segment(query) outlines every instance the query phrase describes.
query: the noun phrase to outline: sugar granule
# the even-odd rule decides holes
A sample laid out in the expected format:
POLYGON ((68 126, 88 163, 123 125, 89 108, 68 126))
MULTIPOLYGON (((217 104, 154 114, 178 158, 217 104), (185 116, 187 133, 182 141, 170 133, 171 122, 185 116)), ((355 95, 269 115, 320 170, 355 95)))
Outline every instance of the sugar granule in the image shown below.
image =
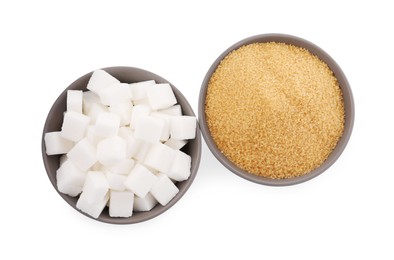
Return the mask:
POLYGON ((274 179, 292 178, 306 174, 318 167, 325 161, 337 144, 343 132, 345 116, 342 93, 337 80, 327 64, 305 49, 284 43, 271 42, 249 44, 231 52, 222 60, 209 81, 205 104, 205 110, 208 127, 214 141, 222 153, 235 164, 242 169, 253 174, 274 179))

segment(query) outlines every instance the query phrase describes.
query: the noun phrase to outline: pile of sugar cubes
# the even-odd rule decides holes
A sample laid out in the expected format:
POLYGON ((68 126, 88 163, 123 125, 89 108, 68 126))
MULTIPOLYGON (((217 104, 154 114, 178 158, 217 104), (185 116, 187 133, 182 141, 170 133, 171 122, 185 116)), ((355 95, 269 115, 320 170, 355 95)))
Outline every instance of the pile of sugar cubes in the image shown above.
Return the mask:
POLYGON ((61 131, 45 133, 44 139, 48 155, 61 155, 59 168, 57 172, 57 186, 59 191, 70 196, 79 196, 76 207, 96 219, 107 205, 110 217, 130 217, 134 211, 149 211, 158 203, 165 205, 180 191, 174 183, 187 180, 191 173, 191 157, 179 149, 186 145, 188 139, 194 139, 196 132, 196 117, 183 115, 170 84, 158 84, 153 80, 129 84, 121 82, 104 70, 97 70, 92 75, 87 86, 88 91, 67 90, 67 110, 64 115, 61 131))

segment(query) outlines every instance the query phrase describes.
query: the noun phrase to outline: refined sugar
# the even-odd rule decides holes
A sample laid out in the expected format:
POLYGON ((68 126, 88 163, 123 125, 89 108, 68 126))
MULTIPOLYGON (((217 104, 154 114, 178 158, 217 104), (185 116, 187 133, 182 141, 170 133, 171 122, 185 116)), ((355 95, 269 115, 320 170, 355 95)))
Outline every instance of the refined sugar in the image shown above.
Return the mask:
POLYGON ((143 98, 145 99, 136 100, 132 102, 134 106, 140 105, 144 105, 150 107, 150 104, 148 98, 143 98))
POLYGON ((127 176, 125 175, 117 174, 107 171, 105 174, 109 184, 109 189, 114 190, 120 191, 124 191, 126 188, 124 184, 125 180, 126 182, 127 176))
POLYGON ((97 160, 102 164, 106 166, 109 166, 114 165, 121 162, 122 160, 126 159, 126 144, 125 140, 118 136, 112 136, 107 138, 100 141, 97 145, 97 160))
POLYGON ((108 112, 104 112, 106 113, 100 113, 97 118, 97 120, 95 126, 95 135, 101 137, 106 137, 113 136, 117 135, 119 129, 120 123, 120 117, 116 114, 108 112))
POLYGON ((130 124, 132 109, 133 106, 131 102, 126 102, 128 103, 123 103, 115 105, 112 105, 107 109, 111 112, 117 114, 120 118, 120 126, 125 126, 130 124))
POLYGON ((137 105, 133 106, 131 115, 130 124, 130 128, 133 129, 134 129, 137 122, 141 116, 147 116, 151 112, 151 108, 149 106, 145 105, 137 105))
POLYGON ((102 198, 100 198, 96 201, 91 202, 88 198, 89 198, 83 191, 77 202, 76 207, 83 212, 93 217, 94 218, 98 218, 101 213, 107 204, 107 203, 109 199, 109 192, 102 198))
POLYGON ((163 174, 158 174, 157 176, 158 180, 159 181, 155 182, 150 191, 150 192, 155 199, 163 206, 167 205, 173 197, 175 197, 179 190, 175 184, 169 179, 167 175, 163 174))
POLYGON ((109 184, 107 179, 103 172, 99 171, 88 171, 82 191, 88 202, 93 202, 98 201, 106 195, 109 189, 109 184))
POLYGON ((150 172, 147 168, 140 164, 136 164, 136 165, 133 169, 129 174, 124 184, 128 190, 132 191, 134 193, 138 196, 140 197, 144 197, 149 192, 153 185, 158 179, 154 174, 150 172))
POLYGON ((179 140, 190 139, 194 139, 196 134, 196 118, 192 116, 173 116, 172 118, 171 116, 171 121, 170 132, 171 138, 179 140))
POLYGON ((118 132, 118 135, 126 141, 126 157, 129 158, 130 158, 137 154, 138 151, 142 143, 142 141, 135 138, 133 133, 129 127, 121 127, 118 132))
POLYGON ((132 192, 128 191, 113 191, 113 189, 110 193, 109 211, 109 215, 112 217, 131 217, 133 212, 134 195, 132 192))
POLYGON ((188 179, 191 173, 191 157, 185 153, 181 151, 176 151, 175 153, 175 157, 169 171, 165 172, 168 176, 170 178, 175 181, 183 181, 188 179))
POLYGON ((98 103, 92 103, 90 107, 90 109, 87 114, 87 115, 90 119, 90 123, 93 124, 95 124, 99 115, 103 113, 108 112, 108 108, 107 107, 102 105, 98 103))
POLYGON ((93 92, 88 90, 83 92, 83 112, 86 116, 87 115, 93 103, 94 104, 101 104, 101 102, 99 96, 94 93, 93 92))
POLYGON ((104 70, 98 70, 94 71, 88 83, 87 88, 88 89, 97 94, 99 93, 99 91, 105 88, 114 84, 120 83, 120 81, 115 78, 104 70))
POLYGON ((161 143, 156 143, 158 144, 151 145, 151 146, 145 158, 144 163, 147 166, 151 167, 156 170, 159 171, 166 173, 169 171, 175 157, 175 151, 169 147, 161 143))
POLYGON ((175 105, 170 107, 166 109, 160 110, 158 110, 158 112, 168 114, 174 116, 182 116, 182 112, 181 107, 178 103, 178 105, 175 105))
POLYGON ((90 141, 86 138, 85 138, 80 141, 68 152, 67 156, 69 159, 71 161, 79 168, 84 171, 88 170, 91 167, 95 164, 97 160, 96 155, 96 150, 95 148, 90 141))
POLYGON ((74 143, 62 137, 59 131, 55 131, 57 132, 51 132, 45 133, 44 139, 46 150, 47 155, 65 154, 66 153, 73 147, 74 143))
POLYGON ((145 197, 141 198, 135 195, 134 200, 134 211, 150 211, 157 203, 157 201, 149 192, 145 197))
POLYGON ((169 140, 164 143, 166 145, 170 147, 175 150, 179 150, 187 144, 187 140, 179 140, 171 138, 169 140))
POLYGON ((106 168, 113 173, 120 174, 127 174, 131 171, 134 166, 135 163, 133 159, 125 159, 116 164, 108 166, 106 168))
POLYGON ((164 121, 164 125, 162 133, 160 139, 160 141, 166 141, 169 139, 170 133, 170 129, 171 117, 170 115, 157 112, 151 112, 150 116, 151 116, 163 119, 164 121))
POLYGON ((116 105, 124 103, 131 102, 132 93, 127 83, 118 83, 118 84, 114 84, 102 89, 98 92, 98 94, 103 105, 116 105))
POLYGON ((135 126, 135 130, 134 134, 135 138, 148 142, 152 143, 156 143, 159 142, 164 128, 165 122, 163 119, 157 118, 150 116, 140 116, 137 121, 135 126))
POLYGON ((163 84, 156 84, 155 87, 151 87, 147 88, 147 96, 151 107, 155 110, 168 108, 177 103, 176 97, 175 96, 170 85, 166 83, 161 83, 163 84))
POLYGON ((130 83, 129 86, 129 87, 132 93, 132 99, 133 101, 140 100, 147 98, 146 93, 147 88, 155 85, 155 81, 153 80, 150 80, 146 81, 134 83, 130 83))
POLYGON ((62 137, 71 141, 76 142, 80 140, 84 137, 86 129, 89 124, 90 120, 90 118, 80 113, 78 113, 73 111, 69 111, 64 114, 63 124, 62 125, 61 135, 62 137))
POLYGON ((67 93, 67 102, 66 100, 67 106, 67 111, 73 111, 78 113, 82 113, 83 95, 82 90, 68 90, 67 93))
POLYGON ((82 190, 85 180, 86 176, 86 172, 83 171, 78 168, 70 161, 66 160, 60 167, 57 171, 56 177, 57 181, 57 187, 59 191, 73 197, 77 196, 82 190))
POLYGON ((140 141, 140 144, 138 150, 134 156, 133 157, 135 160, 141 163, 144 162, 146 155, 148 152, 151 145, 150 143, 142 141, 140 141))

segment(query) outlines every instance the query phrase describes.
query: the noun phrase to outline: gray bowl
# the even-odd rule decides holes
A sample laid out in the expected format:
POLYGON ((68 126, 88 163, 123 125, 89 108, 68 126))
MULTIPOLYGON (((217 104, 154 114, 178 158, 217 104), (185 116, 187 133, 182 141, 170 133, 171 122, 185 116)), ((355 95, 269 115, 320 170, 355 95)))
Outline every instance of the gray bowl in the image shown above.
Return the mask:
POLYGON ((208 71, 203 81, 199 97, 199 106, 198 110, 200 126, 201 131, 206 142, 209 148, 216 158, 228 169, 239 176, 256 183, 274 186, 283 186, 301 183, 311 179, 317 176, 329 168, 339 157, 345 148, 351 135, 354 122, 354 102, 350 86, 344 74, 338 65, 327 53, 317 46, 310 42, 294 36, 282 34, 263 34, 247 38, 236 43, 223 52, 214 62, 208 71), (241 46, 259 42, 281 42, 305 48, 317 56, 327 64, 333 72, 337 79, 343 94, 345 109, 345 126, 343 134, 336 147, 322 165, 305 175, 298 177, 287 179, 272 179, 255 175, 247 172, 238 167, 221 153, 214 141, 211 135, 207 125, 205 113, 205 103, 208 84, 212 75, 223 58, 228 55, 231 51, 237 49, 241 46))
MULTIPOLYGON (((66 202, 80 213, 92 218, 88 215, 82 212, 76 208, 76 204, 78 197, 71 197, 58 191, 56 184, 56 171, 59 166, 59 160, 60 156, 53 155, 49 157, 45 152, 44 134, 48 132, 61 130, 61 126, 63 121, 63 114, 66 109, 66 100, 67 90, 85 90, 88 82, 93 72, 91 72, 78 79, 65 89, 57 99, 48 114, 43 131, 42 140, 42 153, 44 165, 48 176, 53 186, 59 194, 66 202)), ((166 206, 156 205, 151 211, 145 212, 133 212, 132 216, 128 218, 114 218, 109 216, 107 207, 96 220, 113 224, 129 224, 141 222, 155 217, 161 214, 170 208, 186 193, 193 181, 197 173, 201 156, 201 137, 199 128, 197 128, 196 138, 188 143, 182 150, 191 156, 192 160, 191 171, 191 175, 188 180, 176 184, 179 189, 178 193, 166 206)), ((141 69, 130 67, 111 67, 103 69, 122 82, 126 83, 130 83, 148 80, 154 80, 158 83, 169 83, 167 80, 155 74, 141 69)), ((170 83, 179 104, 181 105, 183 114, 191 116, 195 116, 194 112, 186 99, 177 88, 170 83)))

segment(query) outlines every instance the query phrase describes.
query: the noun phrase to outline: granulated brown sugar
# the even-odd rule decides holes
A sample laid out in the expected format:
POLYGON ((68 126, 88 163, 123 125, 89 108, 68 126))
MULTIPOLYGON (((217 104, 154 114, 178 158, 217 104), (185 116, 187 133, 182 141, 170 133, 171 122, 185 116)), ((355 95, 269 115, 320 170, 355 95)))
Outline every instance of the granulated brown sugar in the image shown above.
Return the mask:
POLYGON ((271 42, 245 45, 227 55, 221 62, 211 77, 207 90, 205 110, 208 127, 215 143, 223 154, 236 165, 242 169, 253 174, 274 179, 292 178, 306 174, 319 166, 324 162, 335 147, 343 132, 345 115, 342 94, 337 80, 327 65, 317 57, 305 49, 291 45, 282 43, 271 42))

